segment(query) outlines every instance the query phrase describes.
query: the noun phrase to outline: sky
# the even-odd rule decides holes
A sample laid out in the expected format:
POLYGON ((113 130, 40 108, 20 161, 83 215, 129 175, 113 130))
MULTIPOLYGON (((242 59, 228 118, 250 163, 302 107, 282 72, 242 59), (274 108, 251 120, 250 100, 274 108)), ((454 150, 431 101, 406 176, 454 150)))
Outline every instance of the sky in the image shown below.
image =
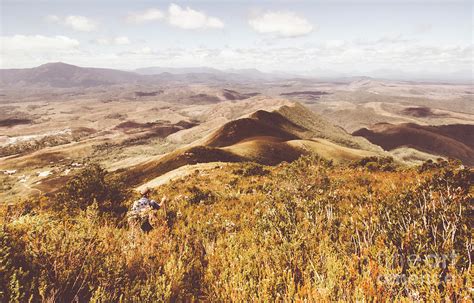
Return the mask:
POLYGON ((207 66, 221 69, 236 68, 255 68, 266 72, 277 71, 302 74, 335 75, 386 75, 391 74, 452 76, 457 75, 472 76, 474 47, 473 8, 472 1, 458 0, 400 0, 264 1, 209 1, 81 0, 1 0, 0 47, 2 68, 24 68, 59 61, 82 66, 104 67, 131 70, 136 68, 153 66, 170 67, 188 67, 207 66))

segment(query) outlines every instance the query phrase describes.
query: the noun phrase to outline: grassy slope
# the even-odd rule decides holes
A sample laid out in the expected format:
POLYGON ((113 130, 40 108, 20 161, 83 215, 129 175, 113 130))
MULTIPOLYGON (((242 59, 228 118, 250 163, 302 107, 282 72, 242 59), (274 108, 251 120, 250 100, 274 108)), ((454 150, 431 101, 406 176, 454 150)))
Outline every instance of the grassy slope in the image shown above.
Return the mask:
POLYGON ((472 146, 474 141, 474 125, 457 125, 435 126, 422 126, 415 124, 408 123, 395 125, 385 123, 375 125, 370 129, 364 128, 352 133, 357 136, 363 136, 372 142, 381 146, 386 150, 392 150, 401 147, 410 147, 431 154, 451 157, 462 160, 466 165, 474 165, 474 150, 472 146))
POLYGON ((159 200, 165 195, 170 199, 167 205, 167 222, 161 209, 153 219, 155 231, 133 237, 129 230, 93 208, 75 215, 57 214, 32 204, 33 212, 11 209, 8 214, 0 213, 5 227, 0 232, 0 240, 9 253, 0 255, 7 265, 4 278, 10 280, 22 257, 28 261, 14 281, 20 285, 19 298, 39 297, 38 289, 33 282, 41 278, 42 291, 47 297, 66 302, 76 295, 83 301, 93 298, 104 301, 118 301, 121 296, 126 301, 191 301, 198 298, 203 301, 265 302, 282 300, 335 301, 374 301, 413 300, 432 301, 449 300, 468 301, 472 278, 464 245, 471 242, 472 233, 467 229, 469 206, 468 180, 459 169, 448 169, 448 173, 436 170, 419 173, 416 169, 401 169, 395 172, 372 171, 344 166, 331 167, 311 159, 302 159, 289 164, 256 169, 254 164, 235 163, 208 170, 197 170, 192 174, 157 188, 152 198, 159 200), (428 254, 440 257, 451 254, 453 250, 459 258, 449 261, 450 283, 440 286, 439 279, 445 268, 428 264, 422 259, 417 262, 408 262, 406 258, 413 255, 423 257, 428 254), (403 274, 412 279, 420 279, 424 283, 396 282, 392 279, 403 274), (392 262, 401 257, 405 263, 392 262))
POLYGON ((299 103, 295 103, 295 106, 283 106, 277 112, 292 122, 306 129, 305 131, 300 132, 300 137, 307 139, 310 138, 321 138, 326 139, 338 144, 349 147, 359 149, 379 152, 383 151, 379 147, 362 138, 355 137, 349 134, 343 129, 330 123, 322 117, 309 110, 299 103))

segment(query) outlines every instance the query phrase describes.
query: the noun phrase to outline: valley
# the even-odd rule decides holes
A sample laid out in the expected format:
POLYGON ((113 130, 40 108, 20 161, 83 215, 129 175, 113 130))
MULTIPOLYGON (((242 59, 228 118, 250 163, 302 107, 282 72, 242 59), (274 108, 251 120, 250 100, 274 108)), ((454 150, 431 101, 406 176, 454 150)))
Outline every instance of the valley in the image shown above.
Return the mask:
POLYGON ((98 163, 108 170, 127 174, 130 186, 140 186, 174 170, 202 163, 250 161, 268 165, 292 161, 303 155, 315 153, 336 163, 348 162, 368 156, 393 156, 397 162, 411 165, 440 157, 460 159, 466 165, 473 165, 472 129, 474 125, 474 106, 471 85, 439 84, 387 81, 368 78, 352 78, 323 82, 318 80, 222 73, 206 74, 195 77, 190 73, 147 75, 105 69, 87 69, 61 63, 54 63, 29 70, 3 71, 0 101, 0 165, 2 185, 0 200, 10 201, 31 195, 46 194, 58 190, 72 172, 89 163, 98 163), (58 80, 57 74, 64 75, 58 80))

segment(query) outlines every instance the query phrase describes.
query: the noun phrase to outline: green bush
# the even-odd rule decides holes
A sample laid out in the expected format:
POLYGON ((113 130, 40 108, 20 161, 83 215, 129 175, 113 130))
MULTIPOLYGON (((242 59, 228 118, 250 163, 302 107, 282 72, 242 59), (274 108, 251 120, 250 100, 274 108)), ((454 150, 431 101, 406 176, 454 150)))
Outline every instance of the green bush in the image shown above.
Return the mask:
POLYGON ((370 171, 384 171, 388 172, 395 171, 396 169, 396 164, 394 163, 394 159, 391 157, 380 157, 372 156, 370 157, 365 157, 359 160, 353 161, 350 166, 354 168, 359 167, 363 167, 369 170, 370 171))
POLYGON ((129 192, 123 183, 118 179, 108 174, 107 171, 97 164, 90 164, 83 169, 71 178, 65 185, 56 195, 55 200, 57 201, 56 206, 57 209, 75 210, 79 209, 84 210, 93 203, 97 203, 100 210, 104 212, 123 213, 127 209, 121 204, 125 199, 129 197, 129 192))

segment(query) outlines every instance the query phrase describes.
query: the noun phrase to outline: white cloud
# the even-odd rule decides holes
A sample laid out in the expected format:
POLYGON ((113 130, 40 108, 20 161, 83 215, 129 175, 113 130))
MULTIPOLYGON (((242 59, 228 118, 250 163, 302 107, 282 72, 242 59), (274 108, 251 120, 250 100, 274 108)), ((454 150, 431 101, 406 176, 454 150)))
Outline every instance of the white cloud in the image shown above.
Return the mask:
POLYGON ((79 31, 90 32, 95 30, 96 28, 96 23, 90 19, 86 17, 82 16, 67 16, 64 20, 65 25, 69 26, 73 29, 79 31))
POLYGON ((346 44, 347 43, 343 40, 328 40, 324 43, 324 47, 331 48, 335 48, 339 49, 345 46, 346 44))
POLYGON ((163 12, 157 9, 149 9, 142 12, 132 13, 127 16, 127 21, 133 23, 144 23, 146 22, 159 20, 163 19, 165 15, 164 14, 163 12))
POLYGON ((67 56, 73 56, 77 54, 80 44, 77 40, 64 36, 23 35, 13 35, 11 36, 0 36, 0 44, 2 47, 1 51, 2 53, 0 64, 3 67, 26 67, 34 65, 38 65, 46 62, 57 61, 62 57, 67 56))
POLYGON ((61 18, 59 16, 55 15, 48 15, 46 18, 47 21, 55 23, 59 23, 61 20, 61 18))
POLYGON ((32 35, 14 35, 12 36, 1 36, 0 39, 3 51, 7 52, 14 51, 29 51, 33 53, 47 51, 68 50, 73 49, 79 46, 79 42, 77 40, 64 36, 54 36, 32 35))
POLYGON ((91 19, 87 17, 83 16, 70 15, 65 17, 61 17, 56 15, 50 15, 46 17, 47 21, 63 25, 71 28, 76 31, 91 32, 97 30, 97 23, 91 19))
POLYGON ((124 53, 124 54, 139 55, 151 55, 155 53, 155 52, 152 48, 148 47, 143 47, 143 48, 136 50, 124 53))
POLYGON ((312 32, 314 28, 311 23, 307 20, 291 12, 267 12, 262 15, 257 16, 249 20, 249 24, 253 29, 259 33, 266 34, 272 34, 283 37, 294 37, 303 36, 308 34, 312 32))
POLYGON ((129 38, 125 36, 118 36, 120 37, 110 38, 99 38, 94 40, 95 43, 103 46, 114 45, 128 45, 131 43, 129 38))
POLYGON ((110 39, 106 38, 97 38, 99 39, 95 39, 93 42, 97 43, 95 44, 104 45, 102 46, 110 45, 110 39))
POLYGON ((169 5, 167 12, 163 12, 155 8, 151 8, 142 12, 137 12, 129 14, 126 18, 127 22, 138 24, 153 21, 166 20, 170 25, 184 29, 188 29, 192 30, 197 29, 219 29, 224 27, 224 23, 219 18, 206 15, 204 12, 195 10, 189 7, 182 7, 173 3, 169 5))
POLYGON ((204 12, 194 10, 189 7, 183 8, 175 4, 171 4, 168 9, 168 22, 172 25, 184 29, 195 29, 212 28, 219 29, 224 27, 224 23, 219 19, 215 17, 211 17, 207 16, 204 12))
MULTIPOLYGON (((320 68, 342 73, 350 73, 355 70, 360 74, 370 74, 372 70, 393 68, 395 66, 402 71, 413 72, 424 70, 439 73, 450 72, 465 69, 473 64, 472 54, 474 49, 473 43, 448 45, 440 45, 434 42, 412 41, 405 43, 381 43, 382 38, 361 43, 357 40, 332 40, 316 42, 310 45, 295 43, 290 46, 251 47, 239 48, 232 47, 160 48, 156 45, 142 45, 133 50, 128 46, 115 52, 113 48, 98 49, 87 44, 80 45, 78 41, 64 36, 33 36, 16 35, 0 37, 2 52, 2 67, 30 67, 53 61, 61 61, 82 66, 102 66, 130 69, 142 66, 156 65, 180 67, 189 66, 209 66, 219 68, 257 68, 266 71, 278 69, 285 71, 309 71, 320 68)), ((114 46, 119 37, 109 37, 101 41, 114 46)))
POLYGON ((209 17, 207 21, 207 26, 211 28, 222 28, 224 27, 224 23, 219 19, 215 17, 209 17))
POLYGON ((124 36, 119 36, 121 37, 117 37, 114 39, 114 43, 117 45, 126 45, 130 44, 130 41, 128 37, 124 36))

